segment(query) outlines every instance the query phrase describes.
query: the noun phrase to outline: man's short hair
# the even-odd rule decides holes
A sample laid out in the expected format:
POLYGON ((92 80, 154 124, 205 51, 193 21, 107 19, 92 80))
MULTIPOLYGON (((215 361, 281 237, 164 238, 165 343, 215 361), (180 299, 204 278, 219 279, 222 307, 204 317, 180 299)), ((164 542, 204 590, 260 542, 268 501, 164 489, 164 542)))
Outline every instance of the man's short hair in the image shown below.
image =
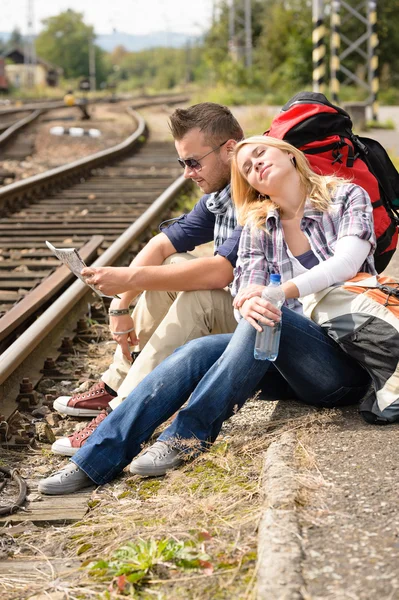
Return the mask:
POLYGON ((191 130, 198 127, 204 135, 206 140, 210 145, 222 143, 230 139, 238 141, 244 138, 243 131, 237 120, 232 114, 228 107, 219 104, 208 102, 204 102, 192 106, 187 109, 176 109, 170 118, 169 125, 174 139, 179 141, 191 130))

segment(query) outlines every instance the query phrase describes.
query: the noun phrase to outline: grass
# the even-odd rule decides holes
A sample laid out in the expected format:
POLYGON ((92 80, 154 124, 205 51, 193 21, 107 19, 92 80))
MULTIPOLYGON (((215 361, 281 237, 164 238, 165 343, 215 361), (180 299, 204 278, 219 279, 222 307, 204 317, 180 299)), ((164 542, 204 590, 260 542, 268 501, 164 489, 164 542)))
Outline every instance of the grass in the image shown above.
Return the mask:
POLYGON ((390 130, 394 130, 396 129, 394 121, 392 119, 388 119, 384 121, 375 121, 373 120, 367 121, 366 125, 367 129, 379 129, 390 130))
POLYGON ((170 218, 174 218, 186 213, 190 212, 196 203, 200 198, 203 195, 201 191, 198 187, 193 185, 186 191, 179 194, 177 201, 173 206, 172 212, 170 218))

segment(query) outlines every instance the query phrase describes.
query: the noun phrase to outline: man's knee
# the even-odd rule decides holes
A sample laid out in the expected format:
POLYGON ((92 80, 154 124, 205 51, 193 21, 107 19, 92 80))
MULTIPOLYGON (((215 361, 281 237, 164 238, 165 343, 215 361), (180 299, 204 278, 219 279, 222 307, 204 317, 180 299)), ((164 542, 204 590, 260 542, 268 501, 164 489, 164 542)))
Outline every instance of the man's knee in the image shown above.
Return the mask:
POLYGON ((173 264, 177 264, 186 262, 190 260, 194 260, 196 257, 189 253, 173 253, 164 260, 162 264, 165 265, 173 264))

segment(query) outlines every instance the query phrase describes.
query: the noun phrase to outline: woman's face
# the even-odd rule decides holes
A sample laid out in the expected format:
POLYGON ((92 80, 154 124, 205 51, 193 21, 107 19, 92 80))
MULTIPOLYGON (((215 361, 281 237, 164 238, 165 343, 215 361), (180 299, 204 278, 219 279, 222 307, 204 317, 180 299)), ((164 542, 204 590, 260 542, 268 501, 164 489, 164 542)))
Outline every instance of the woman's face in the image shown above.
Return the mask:
POLYGON ((250 143, 245 145, 238 151, 237 158, 237 164, 240 172, 252 187, 262 194, 272 196, 278 194, 281 188, 281 184, 289 174, 291 174, 294 167, 291 161, 292 155, 267 144, 257 143, 250 143))

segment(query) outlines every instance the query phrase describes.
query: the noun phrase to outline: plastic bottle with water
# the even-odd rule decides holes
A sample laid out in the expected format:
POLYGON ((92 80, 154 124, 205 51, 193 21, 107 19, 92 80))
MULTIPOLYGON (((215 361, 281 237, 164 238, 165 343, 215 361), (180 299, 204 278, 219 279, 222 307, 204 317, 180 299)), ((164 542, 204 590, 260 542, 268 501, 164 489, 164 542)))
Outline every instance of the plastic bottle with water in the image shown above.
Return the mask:
MULTIPOLYGON (((281 331, 281 319, 280 322, 275 324, 274 326, 270 326, 259 323, 263 328, 262 332, 257 332, 255 341, 254 356, 256 360, 264 360, 275 361, 278 355, 281 331)), ((261 297, 267 300, 280 309, 285 299, 285 295, 280 286, 281 280, 280 274, 270 274, 270 283, 264 290, 261 297)))

